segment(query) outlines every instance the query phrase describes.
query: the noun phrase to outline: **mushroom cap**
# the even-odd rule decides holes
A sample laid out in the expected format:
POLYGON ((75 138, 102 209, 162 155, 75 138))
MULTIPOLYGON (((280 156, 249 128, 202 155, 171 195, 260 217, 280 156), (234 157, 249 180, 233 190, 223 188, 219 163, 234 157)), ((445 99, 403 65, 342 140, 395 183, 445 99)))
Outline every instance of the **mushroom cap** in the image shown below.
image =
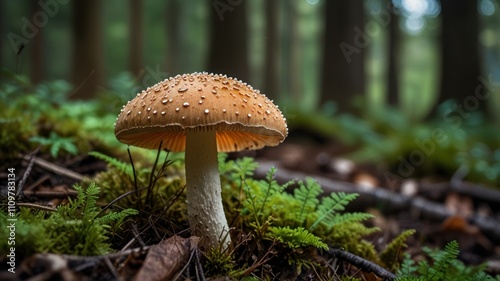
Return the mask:
POLYGON ((115 135, 120 142, 127 144, 150 149, 157 149, 162 140, 162 148, 171 151, 184 151, 186 143, 186 130, 201 131, 216 130, 217 148, 219 152, 229 152, 258 149, 267 146, 276 146, 286 138, 288 132, 285 118, 276 105, 264 95, 249 85, 240 81, 224 75, 216 75, 203 72, 179 75, 172 77, 144 90, 122 108, 115 124, 115 135))

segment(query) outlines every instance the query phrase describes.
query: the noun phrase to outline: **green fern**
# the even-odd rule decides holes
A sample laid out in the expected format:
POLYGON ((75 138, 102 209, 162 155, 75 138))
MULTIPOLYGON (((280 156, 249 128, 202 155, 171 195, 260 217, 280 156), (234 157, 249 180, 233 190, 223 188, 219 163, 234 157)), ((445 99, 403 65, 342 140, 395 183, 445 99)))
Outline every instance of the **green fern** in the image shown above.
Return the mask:
POLYGON ((318 197, 323 191, 318 183, 314 179, 310 178, 306 178, 306 182, 299 181, 298 183, 299 187, 294 189, 294 198, 300 202, 300 208, 293 218, 299 225, 304 225, 306 221, 307 216, 316 209, 319 203, 318 197))
POLYGON ((93 183, 85 189, 79 186, 74 186, 78 193, 76 199, 70 199, 68 204, 58 206, 55 212, 46 213, 44 212, 36 212, 32 213, 29 209, 21 208, 18 217, 18 222, 19 228, 16 228, 16 247, 22 252, 28 254, 39 252, 49 252, 65 254, 84 255, 99 255, 107 253, 112 249, 109 243, 110 229, 112 226, 119 227, 125 218, 138 213, 136 210, 128 209, 118 212, 110 212, 100 217, 100 209, 97 205, 97 199, 101 189, 93 183))
POLYGON ((425 273, 425 277, 429 280, 442 280, 446 277, 446 272, 452 261, 452 260, 457 258, 459 253, 459 245, 457 241, 451 241, 445 246, 444 251, 438 253, 435 257, 435 262, 433 266, 429 268, 425 273))
POLYGON ((445 246, 444 250, 432 250, 426 247, 423 250, 430 258, 434 262, 431 264, 426 260, 422 260, 417 264, 407 255, 401 265, 401 269, 397 271, 397 281, 451 281, 455 280, 478 281, 491 281, 496 280, 484 272, 485 268, 485 265, 473 266, 467 266, 457 259, 459 252, 459 244, 455 241, 451 241, 445 246))
POLYGON ((240 181, 253 176, 255 170, 258 166, 258 162, 257 164, 252 157, 245 157, 234 160, 227 160, 227 153, 218 153, 219 170, 220 174, 228 176, 230 181, 240 182, 240 181))
POLYGON ((271 226, 267 235, 267 237, 285 244, 291 248, 295 248, 312 246, 320 249, 328 250, 328 245, 322 242, 320 238, 314 235, 302 227, 295 228, 285 227, 277 227, 271 226))
POLYGON ((278 208, 282 207, 279 197, 283 194, 283 190, 294 182, 290 182, 283 185, 278 184, 274 178, 276 170, 275 168, 271 168, 267 174, 265 180, 259 181, 248 181, 243 188, 247 199, 243 202, 245 207, 244 212, 247 211, 253 215, 256 225, 260 228, 275 214, 278 208))
POLYGON ((408 229, 399 234, 396 238, 393 239, 379 255, 381 260, 386 266, 388 268, 392 271, 397 270, 400 266, 400 259, 403 252, 403 249, 407 247, 405 243, 408 238, 417 232, 413 229, 408 229))
POLYGON ((48 230, 48 235, 52 237, 54 242, 51 246, 52 250, 57 253, 68 253, 83 255, 88 255, 103 254, 110 251, 110 246, 106 242, 108 238, 108 231, 111 222, 118 221, 122 221, 125 217, 139 213, 135 210, 129 209, 119 212, 111 212, 101 217, 98 217, 100 210, 97 206, 97 200, 100 188, 91 183, 86 190, 79 186, 75 186, 79 196, 74 200, 70 200, 69 204, 59 206, 56 211, 51 217, 48 230))
POLYGON ((89 155, 106 162, 108 166, 110 166, 114 167, 119 171, 127 175, 131 178, 133 178, 133 170, 131 164, 123 162, 115 158, 99 152, 97 151, 93 151, 88 153, 89 155))
POLYGON ((353 222, 357 222, 365 220, 372 217, 372 215, 364 213, 356 213, 338 214, 345 209, 345 206, 358 197, 358 194, 353 193, 349 194, 342 192, 336 193, 331 193, 331 195, 323 198, 322 203, 319 205, 315 214, 317 218, 311 225, 308 229, 309 231, 313 231, 320 223, 323 224, 329 228, 331 228, 338 224, 350 221, 353 222))

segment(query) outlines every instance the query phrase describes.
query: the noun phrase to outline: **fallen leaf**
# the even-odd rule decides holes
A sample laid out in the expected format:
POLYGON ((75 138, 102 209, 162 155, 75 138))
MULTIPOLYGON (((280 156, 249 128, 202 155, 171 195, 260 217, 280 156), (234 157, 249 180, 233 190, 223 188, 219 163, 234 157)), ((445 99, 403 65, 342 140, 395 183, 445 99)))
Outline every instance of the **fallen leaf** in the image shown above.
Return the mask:
POLYGON ((183 238, 179 236, 174 236, 169 238, 150 248, 143 265, 134 279, 136 281, 162 281, 171 280, 184 266, 189 259, 191 252, 197 245, 199 238, 197 237, 183 238))

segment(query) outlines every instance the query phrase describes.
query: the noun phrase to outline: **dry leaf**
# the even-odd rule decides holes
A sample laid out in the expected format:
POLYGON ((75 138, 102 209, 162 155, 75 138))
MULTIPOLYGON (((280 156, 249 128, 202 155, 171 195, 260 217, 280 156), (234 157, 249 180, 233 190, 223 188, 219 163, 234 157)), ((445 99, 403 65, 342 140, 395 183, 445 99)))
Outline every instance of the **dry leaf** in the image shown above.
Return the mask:
POLYGON ((169 238, 150 248, 143 265, 134 279, 136 281, 162 281, 171 280, 184 266, 188 260, 192 251, 196 246, 199 239, 198 237, 183 238, 179 236, 174 236, 169 238))

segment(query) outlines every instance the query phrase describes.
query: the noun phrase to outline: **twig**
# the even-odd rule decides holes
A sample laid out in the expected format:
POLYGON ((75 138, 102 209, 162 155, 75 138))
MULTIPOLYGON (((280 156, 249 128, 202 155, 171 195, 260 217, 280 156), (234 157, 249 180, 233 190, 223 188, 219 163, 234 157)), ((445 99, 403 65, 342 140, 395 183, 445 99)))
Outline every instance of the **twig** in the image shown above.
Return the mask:
POLYGON ((339 259, 346 261, 355 266, 364 272, 373 273, 380 277, 384 280, 391 281, 396 279, 396 275, 382 267, 374 263, 349 252, 336 248, 329 247, 328 253, 334 256, 339 259))
POLYGON ((47 206, 30 203, 20 202, 19 203, 18 201, 17 206, 24 207, 28 207, 33 209, 37 209, 41 210, 50 211, 52 212, 57 210, 58 209, 47 206))
MULTIPOLYGON (((33 158, 34 163, 39 166, 47 170, 59 175, 76 180, 77 181, 81 181, 84 177, 80 174, 55 164, 47 161, 41 158, 34 156, 33 158)), ((30 161, 30 157, 28 155, 24 155, 19 157, 27 161, 30 161)))
POLYGON ((103 259, 106 265, 115 279, 116 280, 122 280, 122 279, 117 272, 115 268, 111 262, 109 258, 110 257, 104 257, 103 259))
POLYGON ((69 260, 67 261, 72 261, 76 262, 81 261, 81 262, 90 261, 98 261, 104 258, 114 259, 117 258, 134 253, 141 253, 148 250, 152 246, 147 246, 145 247, 140 247, 122 251, 117 252, 104 255, 96 256, 87 256, 65 255, 61 255, 63 258, 69 260))
POLYGON ((29 157, 29 163, 27 168, 21 180, 18 185, 18 190, 17 188, 16 196, 19 196, 21 193, 28 177, 31 172, 35 158, 35 155, 38 153, 39 149, 38 147, 29 157))
POLYGON ((142 248, 146 246, 146 243, 144 242, 140 236, 140 234, 136 224, 134 222, 132 225, 132 232, 136 241, 138 241, 142 248))
POLYGON ((77 196, 78 193, 77 192, 72 190, 69 190, 64 192, 54 191, 25 191, 22 193, 26 196, 49 197, 54 198, 63 198, 73 196, 77 196))
MULTIPOLYGON (((154 203, 154 201, 150 199, 150 196, 152 196, 155 181, 154 178, 156 178, 155 173, 154 173, 158 162, 161 151, 162 144, 163 140, 161 140, 159 146, 157 153, 152 169, 150 176, 149 183, 145 200, 145 202, 152 202, 153 205, 154 203)), ((151 209, 154 209, 154 206, 150 206, 151 209)))
MULTIPOLYGON (((129 191, 121 195, 114 199, 109 203, 103 207, 97 216, 98 217, 107 209, 113 205, 115 203, 120 200, 137 191, 137 189, 135 190, 129 191)), ((144 188, 138 189, 138 191, 140 191, 146 188, 145 186, 144 188)))
POLYGON ((29 186, 25 188, 24 189, 24 194, 26 195, 27 192, 32 190, 33 189, 37 187, 47 180, 51 179, 49 178, 51 177, 47 174, 46 174, 42 176, 37 180, 29 186))
POLYGON ((138 210, 142 209, 140 207, 139 193, 139 190, 137 182, 137 177, 133 159, 130 151, 130 147, 128 147, 127 150, 128 154, 132 169, 133 176, 134 182, 134 188, 136 196, 136 209, 138 210))
POLYGON ((195 270, 197 279, 201 281, 206 281, 205 276, 200 258, 199 251, 198 247, 192 250, 195 252, 195 270))

